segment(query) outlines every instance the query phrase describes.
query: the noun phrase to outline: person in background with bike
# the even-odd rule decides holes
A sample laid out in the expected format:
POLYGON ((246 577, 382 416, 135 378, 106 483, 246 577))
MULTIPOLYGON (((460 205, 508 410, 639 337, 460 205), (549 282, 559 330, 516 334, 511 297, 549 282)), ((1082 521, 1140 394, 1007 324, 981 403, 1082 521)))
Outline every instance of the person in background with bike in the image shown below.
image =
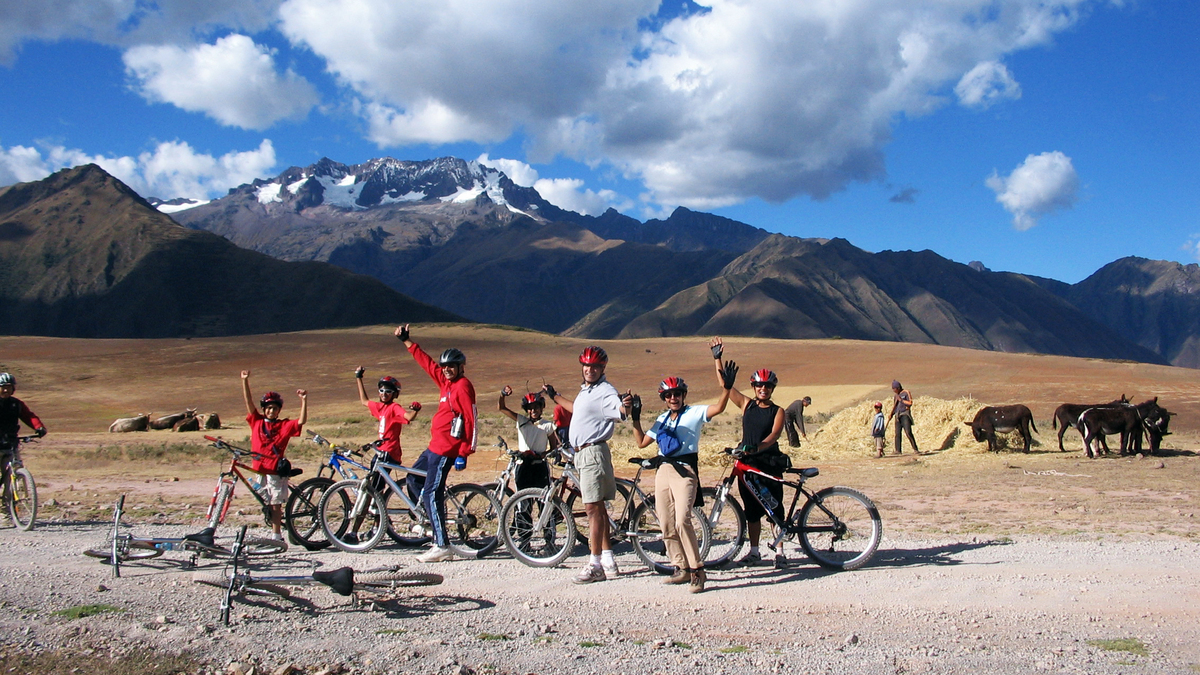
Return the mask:
POLYGON ((545 408, 545 399, 541 393, 529 393, 522 398, 521 407, 526 414, 519 414, 509 409, 506 404, 506 398, 514 393, 512 388, 506 385, 501 391, 498 403, 498 411, 516 422, 518 437, 518 444, 522 460, 516 470, 515 479, 517 491, 531 487, 545 488, 550 484, 550 471, 545 459, 547 453, 559 445, 553 422, 541 419, 545 408))
POLYGON ((913 421, 911 411, 913 400, 910 392, 902 387, 901 383, 897 380, 893 380, 891 387, 894 392, 892 409, 888 416, 888 421, 895 417, 896 421, 895 432, 895 446, 892 454, 898 455, 902 453, 902 433, 906 435, 915 453, 921 454, 912 432, 913 421))
POLYGON ((429 563, 449 560, 453 557, 446 531, 445 495, 448 472, 452 464, 458 470, 465 468, 466 457, 475 452, 477 443, 476 434, 477 409, 475 391, 471 382, 465 376, 466 356, 456 348, 447 348, 436 362, 414 342, 410 340, 409 324, 405 324, 396 328, 394 335, 401 340, 414 359, 429 375, 440 390, 440 404, 431 421, 431 437, 429 446, 411 467, 426 472, 424 479, 411 473, 406 480, 412 493, 417 493, 434 530, 432 548, 417 557, 419 561, 429 563))
POLYGON ((282 540, 282 526, 283 508, 288 496, 288 480, 291 470, 291 466, 285 455, 290 438, 300 436, 303 427, 307 420, 307 391, 299 388, 296 392, 301 401, 299 417, 295 420, 279 418, 283 403, 282 395, 270 390, 260 399, 261 413, 253 402, 249 380, 251 372, 243 369, 241 376, 243 395, 247 411, 246 420, 250 427, 253 458, 251 469, 263 475, 264 495, 271 510, 271 520, 275 538, 282 540))
POLYGON ((690 406, 685 403, 689 387, 681 377, 668 377, 661 382, 658 389, 660 399, 666 402, 668 409, 660 415, 648 431, 642 432, 640 421, 641 400, 634 394, 631 405, 631 417, 636 447, 645 448, 653 441, 657 441, 659 466, 655 478, 655 510, 662 529, 663 540, 676 571, 663 583, 668 584, 690 584, 689 589, 692 593, 703 592, 707 578, 692 521, 691 512, 700 489, 698 474, 698 444, 702 427, 725 410, 737 371, 736 363, 728 362, 725 367, 722 393, 717 403, 706 406, 690 406))
MULTIPOLYGON (((10 462, 18 452, 18 439, 21 421, 30 426, 40 438, 47 434, 46 428, 41 421, 24 402, 14 396, 16 385, 15 379, 9 372, 2 372, 0 376, 0 465, 2 469, 3 489, 8 490, 10 485, 9 466, 10 462)), ((7 523, 9 517, 5 512, 0 518, 7 523)))
POLYGON ((589 525, 590 560, 573 580, 580 585, 617 577, 619 571, 612 553, 608 514, 604 503, 616 498, 616 483, 608 441, 612 436, 616 422, 625 419, 632 397, 628 391, 623 398, 605 376, 608 357, 602 347, 590 346, 583 350, 579 358, 583 380, 580 392, 573 401, 560 394, 549 384, 542 386, 546 396, 572 414, 568 441, 575 450, 574 464, 579 474, 580 490, 589 525))
MULTIPOLYGON (((779 448, 778 440, 783 430, 785 415, 784 410, 773 402, 771 398, 778 381, 777 375, 769 369, 759 369, 750 377, 755 396, 751 399, 732 387, 729 392, 729 400, 743 412, 743 434, 737 455, 742 462, 773 476, 782 477, 790 462, 779 448)), ((767 514, 758 500, 750 492, 751 488, 743 481, 738 482, 746 518, 750 550, 738 563, 745 565, 760 564, 762 559, 759 546, 762 529, 761 519, 767 514)), ((722 364, 723 342, 719 336, 710 341, 718 382, 724 387, 726 366, 722 364)), ((783 485, 776 481, 765 481, 767 489, 772 497, 782 519, 783 485)))

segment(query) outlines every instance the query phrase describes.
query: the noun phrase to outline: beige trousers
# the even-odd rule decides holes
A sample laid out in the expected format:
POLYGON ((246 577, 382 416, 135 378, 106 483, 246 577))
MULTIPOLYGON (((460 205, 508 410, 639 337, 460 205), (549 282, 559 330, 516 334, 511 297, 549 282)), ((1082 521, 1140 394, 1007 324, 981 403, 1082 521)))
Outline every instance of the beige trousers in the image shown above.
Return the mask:
POLYGON ((698 481, 690 467, 679 467, 691 477, 683 478, 673 465, 665 463, 658 468, 655 479, 655 503, 656 513, 662 528, 663 540, 672 564, 679 569, 695 570, 703 567, 703 562, 700 558, 697 538, 692 522, 691 512, 698 488, 698 481))

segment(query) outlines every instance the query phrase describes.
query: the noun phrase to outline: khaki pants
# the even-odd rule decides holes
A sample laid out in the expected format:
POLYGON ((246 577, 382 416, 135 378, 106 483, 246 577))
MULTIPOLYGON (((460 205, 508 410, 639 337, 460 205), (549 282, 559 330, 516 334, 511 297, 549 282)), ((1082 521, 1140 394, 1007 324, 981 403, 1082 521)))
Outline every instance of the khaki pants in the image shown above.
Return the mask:
POLYGON ((663 463, 656 472, 655 483, 656 514, 661 525, 664 543, 671 562, 678 569, 695 570, 703 567, 703 562, 700 558, 697 538, 692 522, 691 512, 698 488, 698 481, 689 466, 679 468, 691 477, 683 478, 673 465, 663 463))

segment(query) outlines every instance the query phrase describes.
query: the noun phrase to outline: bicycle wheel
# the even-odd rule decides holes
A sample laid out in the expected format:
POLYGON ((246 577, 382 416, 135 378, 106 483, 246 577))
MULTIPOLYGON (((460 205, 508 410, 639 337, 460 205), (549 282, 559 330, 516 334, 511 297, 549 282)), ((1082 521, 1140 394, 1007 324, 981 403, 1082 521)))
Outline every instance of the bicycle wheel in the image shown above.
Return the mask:
POLYGON ((215 528, 224 521, 227 512, 232 500, 232 494, 236 483, 226 480, 223 478, 219 480, 213 496, 206 516, 208 519, 208 526, 215 528))
POLYGON ((705 502, 704 512, 711 531, 711 542, 709 552, 705 560, 705 567, 719 567, 731 561, 742 547, 746 534, 746 525, 744 511, 741 506, 731 494, 727 494, 724 501, 718 503, 717 498, 718 488, 709 487, 701 489, 705 502))
MULTIPOLYGON (((147 542, 133 540, 119 543, 117 549, 117 558, 121 562, 144 560, 159 557, 165 552, 147 542)), ((98 559, 104 564, 111 564, 112 550, 111 545, 103 548, 85 550, 84 555, 98 559)))
MULTIPOLYGON (((249 578, 246 584, 241 590, 241 594, 262 595, 272 595, 286 598, 291 596, 291 591, 285 587, 274 584, 255 581, 249 578)), ((193 573, 192 582, 198 583, 225 589, 229 588, 230 577, 222 572, 201 571, 193 573)))
POLYGON ((334 481, 324 477, 314 477, 303 482, 291 491, 286 504, 284 522, 292 540, 310 551, 323 549, 330 545, 329 540, 325 537, 320 523, 319 510, 320 498, 334 481))
POLYGON ((387 534, 394 542, 403 546, 414 547, 425 545, 432 539, 430 527, 420 514, 409 508, 406 502, 389 488, 383 496, 389 523, 387 534))
POLYGON ((546 489, 533 487, 518 491, 506 503, 500 512, 500 534, 505 546, 513 557, 526 565, 536 567, 551 567, 559 565, 569 556, 576 543, 576 530, 570 510, 564 503, 552 497, 547 502, 546 489), (539 521, 544 523, 538 527, 539 521))
MULTIPOLYGON (((567 498, 566 503, 572 514, 576 525, 576 540, 585 547, 589 546, 588 517, 577 488, 572 487, 567 498)), ((618 479, 616 483, 616 499, 604 502, 611 522, 617 522, 625 512, 632 492, 629 481, 618 479)), ((610 543, 616 543, 618 539, 616 532, 610 532, 610 543)), ((615 548, 613 553, 619 553, 615 548)))
POLYGON ((247 556, 256 557, 281 554, 287 550, 287 546, 285 542, 281 540, 266 538, 256 538, 246 538, 243 542, 243 551, 247 556))
MULTIPOLYGON (((664 541, 660 522, 655 511, 654 497, 650 497, 636 508, 631 522, 630 537, 635 554, 654 571, 661 574, 670 574, 676 569, 671 560, 664 541)), ((691 520, 696 536, 701 560, 706 559, 711 539, 711 532, 704 514, 699 508, 693 507, 691 511, 691 520)))
POLYGON ((445 502, 448 546, 456 555, 466 558, 481 558, 493 551, 498 546, 499 511, 492 497, 478 485, 464 483, 447 488, 445 502))
POLYGON ((37 501, 36 486, 32 475, 28 469, 22 468, 11 472, 11 492, 9 496, 8 509, 13 521, 18 528, 27 531, 33 529, 36 520, 37 510, 37 501))
POLYGON ((326 537, 335 546, 344 552, 359 553, 369 551, 377 545, 384 535, 387 528, 387 518, 383 499, 375 491, 364 487, 362 480, 348 480, 333 484, 323 493, 319 507, 321 524, 326 537), (361 500, 366 500, 362 505, 357 504, 361 500))
POLYGON ((433 573, 387 570, 380 571, 370 571, 355 573, 354 578, 354 585, 356 590, 362 589, 376 591, 407 587, 414 587, 438 585, 444 581, 442 575, 433 573))
POLYGON ((868 497, 854 489, 839 486, 826 488, 818 492, 805 505, 800 515, 800 543, 807 555, 822 567, 835 570, 852 570, 863 566, 874 554, 881 540, 882 530, 880 517, 876 507, 868 497))

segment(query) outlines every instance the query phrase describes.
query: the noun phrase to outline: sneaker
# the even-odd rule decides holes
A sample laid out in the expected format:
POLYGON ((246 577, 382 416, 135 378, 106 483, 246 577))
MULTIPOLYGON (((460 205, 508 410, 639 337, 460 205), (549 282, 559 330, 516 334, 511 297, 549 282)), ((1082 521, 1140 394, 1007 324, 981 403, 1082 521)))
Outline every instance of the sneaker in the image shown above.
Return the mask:
POLYGON ((417 556, 417 560, 423 563, 431 563, 451 560, 453 557, 453 552, 448 548, 434 546, 421 555, 417 556))
POLYGON ((347 545, 356 545, 360 542, 357 534, 353 533, 345 533, 340 539, 341 542, 347 545))
POLYGON ((586 584, 606 580, 606 573, 602 567, 586 564, 573 579, 573 582, 577 584, 586 584))
POLYGON ((762 557, 760 553, 749 552, 744 556, 738 560, 738 564, 744 566, 754 566, 762 564, 762 557))
POLYGON ((602 560, 602 569, 607 579, 615 579, 620 573, 614 559, 611 563, 605 564, 602 560))
POLYGON ((692 593, 698 593, 704 591, 707 577, 705 569, 702 568, 694 571, 691 575, 689 590, 692 593))
POLYGON ((687 569, 677 568, 673 574, 662 582, 665 585, 678 585, 688 583, 692 580, 692 575, 687 569))

